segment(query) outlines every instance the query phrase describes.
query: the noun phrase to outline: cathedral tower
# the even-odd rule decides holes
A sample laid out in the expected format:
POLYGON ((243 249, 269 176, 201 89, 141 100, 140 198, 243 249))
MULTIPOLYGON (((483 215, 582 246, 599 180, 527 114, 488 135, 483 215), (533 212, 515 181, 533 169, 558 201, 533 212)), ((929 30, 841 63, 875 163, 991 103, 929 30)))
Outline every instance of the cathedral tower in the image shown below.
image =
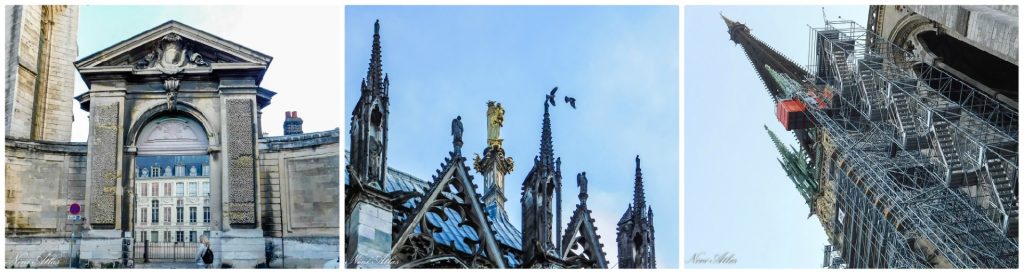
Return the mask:
POLYGON ((71 129, 75 71, 72 63, 78 54, 77 44, 78 6, 50 5, 26 5, 24 6, 8 6, 5 11, 8 25, 6 60, 7 75, 5 79, 5 127, 7 137, 48 141, 71 141, 71 129))

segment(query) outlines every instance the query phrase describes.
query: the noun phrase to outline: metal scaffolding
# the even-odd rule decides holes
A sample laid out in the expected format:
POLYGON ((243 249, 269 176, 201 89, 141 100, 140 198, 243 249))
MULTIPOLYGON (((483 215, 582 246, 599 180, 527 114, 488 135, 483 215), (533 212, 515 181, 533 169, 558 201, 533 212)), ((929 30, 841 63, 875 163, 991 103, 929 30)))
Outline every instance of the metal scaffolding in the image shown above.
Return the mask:
POLYGON ((836 196, 835 241, 844 242, 841 252, 851 267, 921 268, 939 266, 962 268, 1014 268, 1018 266, 1017 222, 1018 216, 1017 111, 924 61, 920 58, 851 21, 829 21, 824 28, 811 28, 812 55, 809 70, 814 76, 795 80, 800 86, 787 85, 788 93, 806 104, 821 137, 829 139, 827 150, 835 152, 819 172, 836 196))

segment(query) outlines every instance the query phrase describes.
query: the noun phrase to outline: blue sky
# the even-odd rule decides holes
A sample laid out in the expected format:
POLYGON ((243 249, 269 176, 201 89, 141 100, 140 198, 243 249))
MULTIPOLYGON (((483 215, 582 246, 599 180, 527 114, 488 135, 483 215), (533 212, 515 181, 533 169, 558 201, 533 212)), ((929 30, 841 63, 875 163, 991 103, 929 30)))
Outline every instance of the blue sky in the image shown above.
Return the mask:
MULTIPOLYGON (((78 37, 78 59, 87 56, 171 20, 175 20, 252 49, 274 57, 261 85, 278 93, 272 100, 272 104, 263 109, 263 130, 273 136, 283 135, 284 111, 299 111, 299 116, 303 118, 305 132, 323 131, 340 127, 342 117, 339 112, 341 84, 337 77, 341 72, 341 27, 340 10, 336 7, 196 6, 114 6, 86 5, 80 7, 78 37), (294 30, 316 25, 317 34, 313 40, 308 32, 294 30), (295 41, 309 41, 300 44, 295 41)), ((88 136, 88 113, 80 109, 76 100, 73 107, 75 118, 72 128, 72 141, 85 141, 88 136)), ((76 82, 75 95, 85 92, 87 88, 80 78, 76 82)))
POLYGON ((513 224, 520 224, 520 186, 539 149, 544 94, 558 85, 559 104, 551 110, 555 154, 562 157, 563 181, 563 224, 578 201, 574 174, 586 170, 590 184, 588 202, 610 261, 616 262, 615 225, 633 198, 634 156, 640 154, 648 203, 654 209, 658 267, 678 267, 679 247, 679 69, 678 8, 673 6, 619 7, 612 6, 474 7, 372 7, 350 6, 345 8, 345 124, 358 98, 360 81, 365 76, 372 44, 373 20, 381 19, 383 70, 390 75, 389 166, 428 179, 451 149, 450 125, 453 118, 461 114, 465 128, 463 153, 469 155, 482 152, 486 142, 486 101, 499 100, 507 111, 502 135, 506 151, 516 162, 515 170, 506 177, 507 208, 513 224), (560 101, 565 94, 577 98, 577 109, 568 108, 560 101))
MULTIPOLYGON (((774 6, 770 7, 744 6, 688 6, 685 10, 685 150, 685 243, 684 268, 820 268, 823 256, 822 249, 828 242, 817 216, 807 219, 809 209, 776 160, 778 153, 762 126, 767 125, 787 144, 797 144, 793 135, 785 131, 775 118, 773 104, 765 88, 739 45, 729 40, 727 29, 719 13, 748 26, 754 35, 798 64, 806 65, 808 58, 809 26, 821 27, 824 21, 821 7, 774 6), (685 264, 694 255, 709 257, 729 253, 736 259, 736 264, 685 264)), ((851 19, 866 25, 868 6, 828 6, 825 10, 829 19, 851 19)))

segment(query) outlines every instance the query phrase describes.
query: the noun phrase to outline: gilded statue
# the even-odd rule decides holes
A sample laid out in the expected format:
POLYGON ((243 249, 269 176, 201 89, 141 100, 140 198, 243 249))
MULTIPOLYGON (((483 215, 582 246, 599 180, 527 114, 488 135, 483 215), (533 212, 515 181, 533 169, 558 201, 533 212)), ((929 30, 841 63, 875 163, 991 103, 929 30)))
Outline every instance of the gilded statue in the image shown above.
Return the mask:
POLYGON ((490 101, 486 104, 488 104, 487 116, 488 123, 487 127, 488 137, 488 144, 491 146, 500 146, 502 140, 500 137, 500 129, 503 125, 504 114, 505 112, 501 104, 494 101, 490 101))

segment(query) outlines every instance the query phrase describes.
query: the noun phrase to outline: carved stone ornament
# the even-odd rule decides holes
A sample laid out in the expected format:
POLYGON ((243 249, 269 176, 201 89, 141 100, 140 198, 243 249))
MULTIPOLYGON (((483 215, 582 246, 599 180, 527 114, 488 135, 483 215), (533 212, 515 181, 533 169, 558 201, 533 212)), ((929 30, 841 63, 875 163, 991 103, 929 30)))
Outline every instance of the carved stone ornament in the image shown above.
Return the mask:
POLYGON ((164 86, 166 94, 166 101, 167 109, 172 110, 175 108, 175 104, 177 100, 177 93, 180 84, 180 80, 174 77, 170 77, 164 80, 164 86))
POLYGON ((200 54, 191 48, 182 37, 174 33, 170 33, 158 40, 153 50, 148 53, 143 59, 138 60, 135 64, 135 69, 139 70, 152 69, 158 70, 165 74, 176 74, 188 67, 209 66, 209 65, 200 54))

